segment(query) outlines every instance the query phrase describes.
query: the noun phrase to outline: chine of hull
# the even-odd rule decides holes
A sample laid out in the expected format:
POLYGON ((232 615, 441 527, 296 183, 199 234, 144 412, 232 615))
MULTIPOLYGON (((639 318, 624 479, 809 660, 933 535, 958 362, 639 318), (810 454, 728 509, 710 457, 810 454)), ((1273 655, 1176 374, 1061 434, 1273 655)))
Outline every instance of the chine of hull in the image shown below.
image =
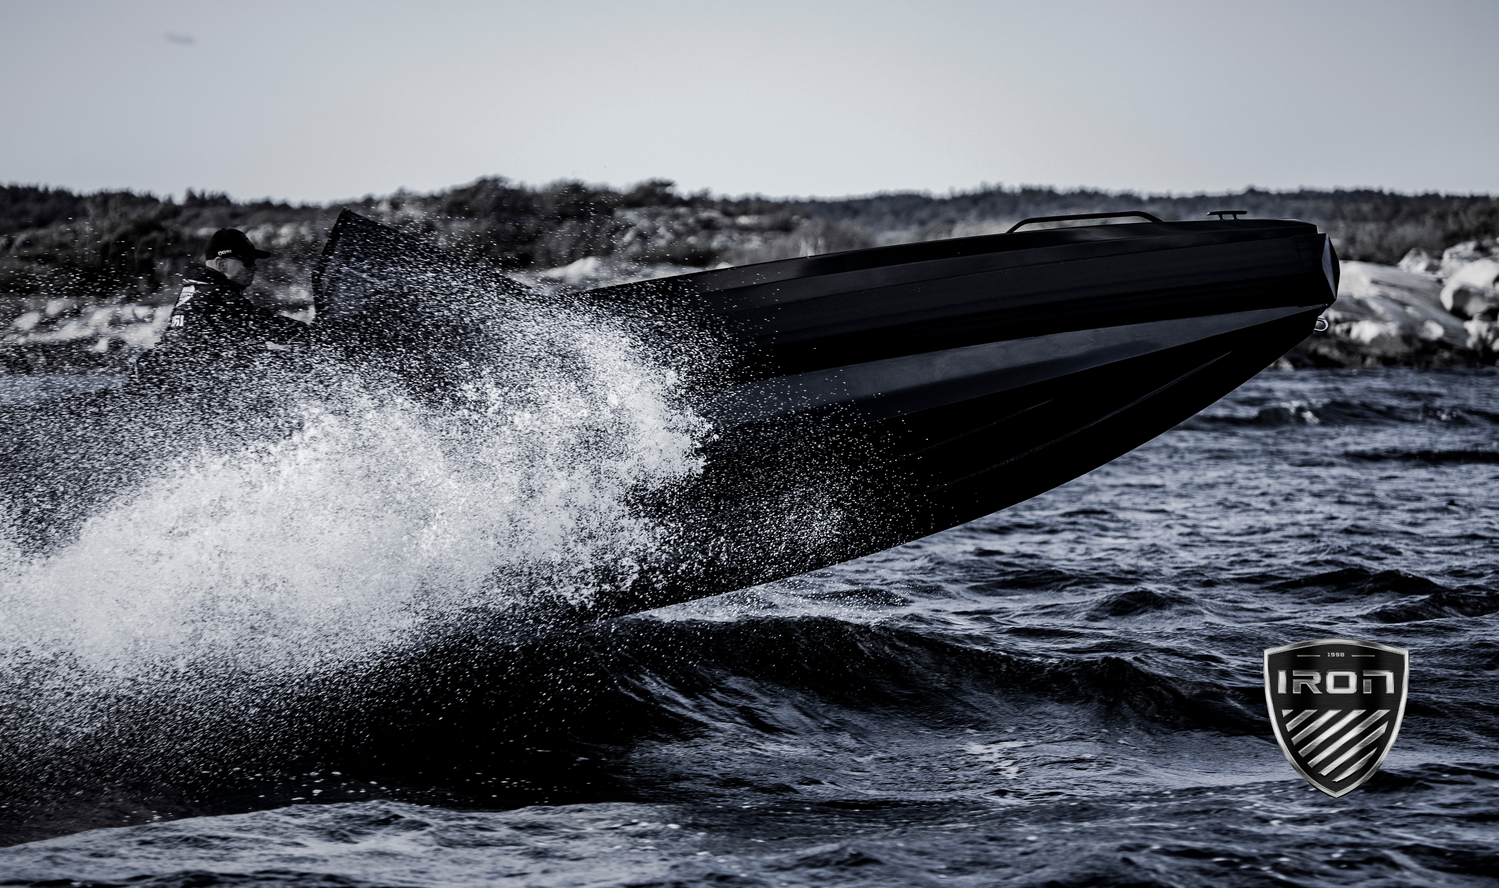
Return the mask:
POLYGON ((844 421, 878 421, 966 401, 1129 360, 1323 309, 1319 305, 1259 309, 1200 317, 1190 317, 1038 335, 908 355, 761 380, 733 388, 707 407, 707 416, 721 426, 730 427, 792 413, 853 408, 844 412, 844 421))

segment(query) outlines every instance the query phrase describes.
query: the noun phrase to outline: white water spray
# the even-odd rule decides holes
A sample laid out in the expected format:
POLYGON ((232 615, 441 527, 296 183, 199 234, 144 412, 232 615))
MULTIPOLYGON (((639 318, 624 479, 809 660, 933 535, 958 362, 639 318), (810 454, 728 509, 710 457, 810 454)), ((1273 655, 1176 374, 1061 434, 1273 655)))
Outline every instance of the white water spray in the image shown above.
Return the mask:
POLYGON ((539 595, 587 605, 601 577, 630 578, 663 531, 631 510, 631 494, 688 477, 701 469, 697 446, 706 424, 680 405, 676 376, 618 327, 553 308, 517 320, 504 352, 492 366, 476 368, 459 410, 438 411, 352 379, 330 379, 326 391, 299 399, 300 430, 284 440, 213 447, 172 465, 91 517, 67 547, 36 557, 0 543, 0 680, 12 690, 12 717, 4 732, 12 748, 58 744, 109 729, 123 708, 169 697, 176 726, 232 710, 254 715, 269 694, 325 672, 418 645, 461 619, 498 619, 539 595))

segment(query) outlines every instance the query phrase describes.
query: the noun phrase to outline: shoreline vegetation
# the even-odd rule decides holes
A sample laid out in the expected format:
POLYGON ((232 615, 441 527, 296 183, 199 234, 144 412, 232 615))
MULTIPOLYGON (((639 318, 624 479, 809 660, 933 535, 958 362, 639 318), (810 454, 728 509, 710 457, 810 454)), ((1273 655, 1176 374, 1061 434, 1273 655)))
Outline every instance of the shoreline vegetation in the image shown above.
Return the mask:
POLYGON ((1211 209, 1243 209, 1252 217, 1310 221, 1331 235, 1344 265, 1338 301, 1327 313, 1330 331, 1310 338, 1278 363, 1282 367, 1491 366, 1499 361, 1499 198, 1489 196, 1405 195, 1372 190, 1272 192, 1250 189, 1236 194, 1172 196, 991 186, 949 194, 895 193, 836 199, 787 199, 681 194, 669 180, 650 180, 620 191, 568 180, 535 188, 490 177, 433 194, 399 193, 328 206, 233 200, 223 194, 189 191, 181 201, 130 192, 77 193, 27 185, 0 185, 0 373, 118 373, 158 339, 175 298, 181 273, 198 261, 207 238, 220 227, 238 227, 276 257, 265 262, 251 294, 264 303, 297 312, 310 304, 310 272, 338 210, 344 206, 536 285, 576 289, 697 270, 898 243, 1003 232, 1020 219, 1037 216, 1141 209, 1167 220, 1205 219, 1211 209))

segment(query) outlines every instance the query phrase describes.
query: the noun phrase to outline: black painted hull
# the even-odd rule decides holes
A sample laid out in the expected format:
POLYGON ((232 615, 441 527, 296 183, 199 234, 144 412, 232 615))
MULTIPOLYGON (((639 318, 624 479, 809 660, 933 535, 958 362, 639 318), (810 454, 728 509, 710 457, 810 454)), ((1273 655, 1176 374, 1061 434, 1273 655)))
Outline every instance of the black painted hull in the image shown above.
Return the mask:
POLYGON ((1042 231, 876 249, 717 271, 592 291, 604 304, 641 305, 693 319, 733 345, 739 377, 706 398, 701 408, 720 430, 703 480, 662 513, 689 516, 676 561, 695 567, 679 581, 657 579, 600 608, 616 614, 758 583, 877 551, 1002 509, 1066 482, 1148 441, 1228 393, 1303 339, 1336 294, 1336 261, 1327 238, 1305 223, 1248 221, 1132 224, 1042 231), (799 501, 812 503, 823 530, 798 537, 793 525, 799 501), (774 533, 763 530, 777 506, 791 518, 774 533))

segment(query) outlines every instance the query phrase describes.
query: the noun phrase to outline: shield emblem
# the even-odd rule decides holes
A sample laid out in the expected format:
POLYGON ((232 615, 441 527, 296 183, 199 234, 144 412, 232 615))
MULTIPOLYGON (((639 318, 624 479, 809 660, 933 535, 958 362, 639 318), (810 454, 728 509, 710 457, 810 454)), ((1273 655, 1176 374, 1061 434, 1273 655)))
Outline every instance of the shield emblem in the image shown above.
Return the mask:
POLYGON ((1398 734, 1406 702, 1409 653, 1406 649, 1377 643, 1342 639, 1326 639, 1292 644, 1264 651, 1265 687, 1270 716, 1278 742, 1294 769, 1316 788, 1333 797, 1341 797, 1369 780, 1384 762, 1398 734))

